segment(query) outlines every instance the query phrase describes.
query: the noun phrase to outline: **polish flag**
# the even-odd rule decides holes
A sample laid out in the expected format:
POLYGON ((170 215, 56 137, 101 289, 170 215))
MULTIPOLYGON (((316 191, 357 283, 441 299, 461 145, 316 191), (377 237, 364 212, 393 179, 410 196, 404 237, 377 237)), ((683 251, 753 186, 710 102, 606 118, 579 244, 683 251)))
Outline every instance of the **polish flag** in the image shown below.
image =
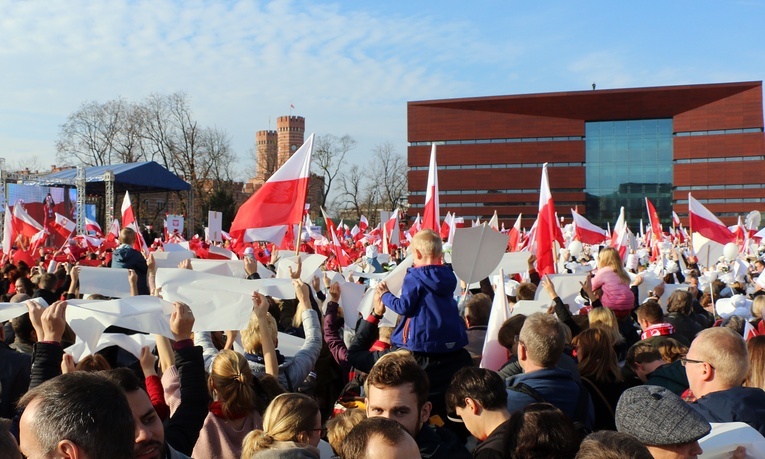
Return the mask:
POLYGON ((652 234, 652 238, 655 243, 657 243, 661 241, 662 234, 663 232, 657 212, 652 202, 646 197, 645 200, 652 234))
POLYGON ((47 239, 49 235, 48 231, 46 229, 42 229, 42 230, 36 233, 30 240, 30 250, 27 252, 33 257, 37 251, 39 247, 43 245, 47 239))
POLYGON ((673 224, 676 226, 680 226, 681 224, 680 218, 679 217, 674 210, 672 213, 673 224))
POLYGON ((76 227, 75 223, 63 216, 58 213, 55 213, 55 219, 53 227, 57 234, 61 235, 65 239, 69 239, 75 231, 76 227))
POLYGON ((519 214, 516 221, 514 225, 508 232, 509 237, 508 244, 508 251, 513 252, 519 250, 519 244, 521 237, 521 224, 522 214, 519 214))
POLYGON ((354 225, 354 227, 350 229, 350 234, 356 241, 356 235, 357 237, 360 233, 361 235, 361 231, 358 226, 359 225, 354 225))
POLYGON ((93 251, 97 250, 104 241, 101 239, 85 235, 78 235, 73 238, 77 243, 81 247, 88 250, 93 251))
POLYGON ((626 260, 627 249, 629 242, 629 234, 625 217, 624 207, 622 206, 620 210, 620 214, 614 227, 609 246, 617 249, 623 262, 626 260))
POLYGON ((504 270, 500 268, 499 275, 499 282, 495 285, 496 289, 485 336, 480 364, 480 368, 485 368, 493 371, 497 371, 508 361, 508 355, 507 350, 498 342, 498 334, 501 327, 510 316, 510 312, 504 285, 504 270))
POLYGON ((97 222, 86 217, 85 219, 86 227, 86 231, 90 231, 94 232, 97 237, 103 237, 103 233, 101 228, 99 224, 97 222))
POLYGON ((711 212, 704 206, 695 199, 688 193, 689 218, 691 231, 696 231, 706 238, 721 244, 725 244, 736 241, 736 236, 711 212))
POLYGON ((598 244, 602 243, 608 239, 607 232, 599 227, 593 224, 588 220, 573 209, 571 209, 572 216, 574 224, 575 232, 574 239, 587 244, 598 244))
POLYGON ((120 227, 120 223, 118 219, 114 219, 111 224, 109 233, 106 235, 106 239, 110 241, 114 241, 119 239, 120 227))
POLYGON ((749 321, 745 321, 744 332, 744 340, 747 341, 752 338, 760 335, 758 331, 749 321))
POLYGON ((496 210, 495 210, 493 215, 489 222, 489 226, 494 229, 498 231, 499 231, 498 215, 496 210))
POLYGON ((122 224, 125 228, 129 227, 133 229, 138 232, 135 216, 132 207, 130 197, 127 190, 121 206, 122 224))
POLYGON ((442 240, 446 240, 449 236, 450 226, 452 223, 452 213, 448 211, 441 225, 440 230, 440 235, 442 240))
POLYGON ((392 214, 384 225, 384 228, 387 233, 387 240, 391 243, 395 244, 398 242, 394 236, 398 233, 398 214, 399 210, 397 208, 392 214))
POLYGON ((135 249, 145 254, 148 253, 148 247, 145 242, 142 234, 138 226, 133 209, 132 208, 129 192, 127 190, 121 206, 122 224, 124 228, 130 228, 134 230, 136 236, 133 245, 135 249))
POLYGON ((336 229, 336 226, 329 216, 328 218, 328 216, 322 206, 320 209, 325 222, 327 234, 330 235, 334 233, 336 229))
POLYGON ((310 173, 311 158, 314 142, 314 134, 311 134, 307 141, 266 181, 261 188, 240 207, 231 225, 230 234, 234 237, 245 242, 260 241, 270 241, 277 244, 282 242, 289 226, 298 224, 302 221, 310 173))
POLYGON ((422 229, 429 229, 438 232, 440 228, 439 199, 439 193, 437 169, 436 158, 436 145, 434 142, 432 145, 429 168, 424 211, 422 225, 422 229))
MULTIPOLYGON (((410 240, 420 231, 422 227, 420 214, 418 212, 416 219, 410 227, 406 234, 406 240, 410 240)), ((443 222, 446 223, 446 220, 443 222)))
POLYGON ((344 250, 342 246, 339 241, 335 231, 332 231, 332 250, 335 255, 337 262, 341 268, 349 266, 351 263, 350 258, 344 250))
POLYGON ((727 228, 736 236, 736 242, 740 245, 744 240, 746 236, 746 232, 742 222, 741 216, 738 217, 737 224, 727 228))
POLYGON ((361 215, 358 226, 362 233, 366 232, 366 231, 368 227, 368 222, 367 218, 363 215, 361 215))
POLYGON ((18 203, 13 208, 12 223, 15 233, 20 234, 26 237, 31 238, 44 229, 43 227, 29 215, 23 207, 18 203))
POLYGON ((537 270, 540 276, 556 272, 555 262, 556 256, 556 251, 554 241, 558 241, 561 246, 563 245, 563 239, 555 215, 555 208, 553 199, 550 191, 547 168, 547 163, 544 163, 542 170, 540 190, 538 222, 536 234, 536 244, 537 270))

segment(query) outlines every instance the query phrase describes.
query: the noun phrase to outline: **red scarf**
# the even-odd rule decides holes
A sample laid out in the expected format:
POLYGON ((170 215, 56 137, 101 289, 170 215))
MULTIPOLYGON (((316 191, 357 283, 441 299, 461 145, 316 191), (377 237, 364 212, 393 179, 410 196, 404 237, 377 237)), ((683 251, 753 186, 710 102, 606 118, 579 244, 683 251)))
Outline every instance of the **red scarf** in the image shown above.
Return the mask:
POLYGON ((669 323, 661 323, 657 324, 654 324, 645 329, 641 335, 641 341, 651 337, 661 336, 665 336, 669 335, 674 334, 675 330, 673 325, 669 323))

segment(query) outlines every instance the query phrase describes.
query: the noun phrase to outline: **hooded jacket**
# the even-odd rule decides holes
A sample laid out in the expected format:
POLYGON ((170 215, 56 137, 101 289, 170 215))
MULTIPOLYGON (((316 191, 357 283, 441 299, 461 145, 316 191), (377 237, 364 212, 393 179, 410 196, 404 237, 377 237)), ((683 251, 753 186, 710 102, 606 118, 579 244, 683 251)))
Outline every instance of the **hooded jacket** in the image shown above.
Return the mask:
POLYGON ((729 389, 710 393, 700 398, 690 405, 708 421, 717 423, 738 422, 745 422, 765 436, 765 391, 758 388, 744 387, 734 387, 729 389))
POLYGON ((147 279, 147 273, 148 269, 145 257, 138 251, 126 244, 122 244, 114 250, 112 258, 112 268, 118 268, 131 269, 135 271, 138 277, 138 291, 139 295, 150 295, 147 279))
POLYGON ((393 345, 415 352, 434 353, 454 352, 465 347, 468 342, 465 323, 460 316, 454 294, 457 280, 451 267, 447 265, 428 265, 408 268, 403 284, 401 296, 397 297, 388 291, 381 297, 385 306, 403 317, 401 321, 392 334, 391 341, 393 345))

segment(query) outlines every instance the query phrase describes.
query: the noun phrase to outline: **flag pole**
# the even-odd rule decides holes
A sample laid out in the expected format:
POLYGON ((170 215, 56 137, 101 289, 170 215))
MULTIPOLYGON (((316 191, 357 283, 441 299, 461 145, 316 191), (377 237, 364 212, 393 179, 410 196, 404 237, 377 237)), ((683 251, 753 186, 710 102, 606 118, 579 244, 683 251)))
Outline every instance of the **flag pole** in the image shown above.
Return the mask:
POLYGON ((300 243, 302 232, 303 224, 303 223, 302 219, 299 225, 296 237, 295 246, 295 256, 299 256, 300 243))

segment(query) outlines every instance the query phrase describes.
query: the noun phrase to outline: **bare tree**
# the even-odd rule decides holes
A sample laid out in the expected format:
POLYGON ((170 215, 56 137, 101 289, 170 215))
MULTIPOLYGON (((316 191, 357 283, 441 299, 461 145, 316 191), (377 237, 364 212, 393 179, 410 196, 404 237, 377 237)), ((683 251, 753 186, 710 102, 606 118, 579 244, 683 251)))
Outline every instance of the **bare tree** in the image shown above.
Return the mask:
POLYGON ((344 164, 345 157, 348 152, 356 147, 357 141, 347 134, 341 137, 338 137, 331 134, 328 134, 317 138, 315 143, 312 161, 318 168, 318 175, 324 176, 324 189, 322 193, 321 206, 325 206, 334 181, 340 172, 344 164))
POLYGON ((99 166, 111 164, 115 153, 116 139, 119 134, 122 119, 125 115, 126 105, 125 101, 121 99, 115 99, 102 104, 94 101, 83 103, 80 108, 69 116, 64 124, 60 126, 59 139, 56 144, 57 153, 56 157, 58 162, 68 165, 74 165, 99 166))
POLYGON ((380 196, 379 205, 381 210, 386 210, 393 211, 408 194, 407 185, 408 187, 406 163, 405 158, 397 153, 394 145, 388 141, 378 145, 374 149, 374 158, 370 168, 371 176, 376 183, 376 188, 379 192, 380 196))

